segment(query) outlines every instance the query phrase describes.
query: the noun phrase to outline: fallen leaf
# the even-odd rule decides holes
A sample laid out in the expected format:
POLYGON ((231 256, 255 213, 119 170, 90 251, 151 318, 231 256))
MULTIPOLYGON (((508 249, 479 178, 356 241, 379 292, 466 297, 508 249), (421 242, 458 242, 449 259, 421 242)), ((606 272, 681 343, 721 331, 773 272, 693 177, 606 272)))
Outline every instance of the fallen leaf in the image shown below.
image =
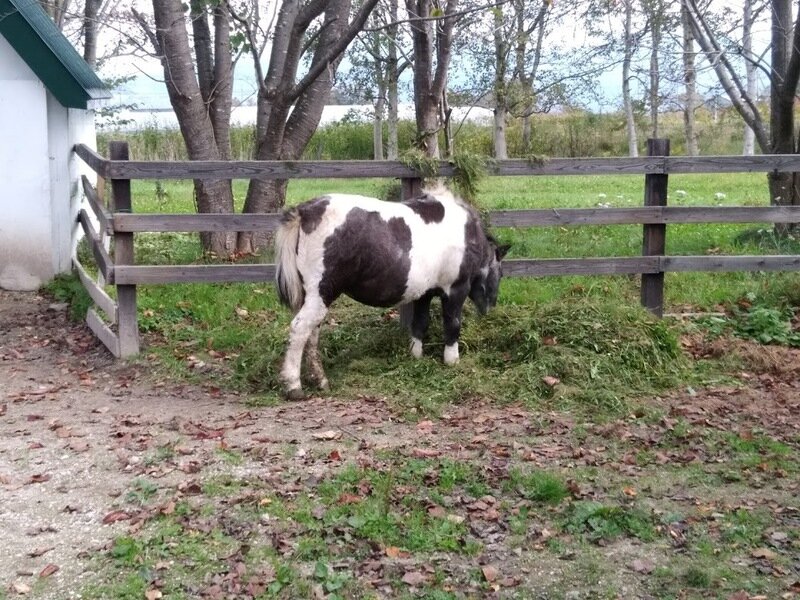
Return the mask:
POLYGON ((770 560, 777 558, 778 554, 775 552, 767 548, 759 548, 751 551, 751 556, 755 558, 760 558, 770 560))
POLYGON ((637 491, 632 487, 624 487, 622 491, 626 496, 633 497, 637 496, 637 491))
POLYGON ((68 448, 78 453, 87 451, 90 447, 89 443, 84 440, 74 440, 68 444, 68 448))
POLYGON ((554 387, 560 383, 560 379, 556 377, 550 376, 546 376, 542 378, 543 383, 550 387, 554 387))
POLYGON ((54 545, 50 547, 43 547, 37 548, 32 551, 27 553, 28 556, 33 558, 41 556, 55 548, 54 545))
POLYGON ((0 405, 0 416, 4 416, 7 412, 7 404, 5 403, 1 404, 0 405))
POLYGON ((33 474, 28 480, 25 484, 42 483, 48 481, 52 478, 49 474, 33 474))
POLYGON ((728 596, 727 600, 750 600, 750 596, 745 590, 741 590, 736 592, 729 596, 728 596))
POLYGON ((422 573, 418 571, 409 571, 403 576, 402 581, 408 585, 417 587, 425 584, 427 580, 426 576, 422 573))
POLYGON ((60 570, 60 567, 54 564, 50 563, 45 566, 39 574, 39 578, 46 578, 52 575, 60 570))
POLYGON ((329 430, 327 431, 312 434, 312 437, 317 440, 328 441, 337 440, 342 437, 342 432, 340 431, 329 430))
POLYGON ((336 448, 329 453, 328 458, 329 460, 334 461, 340 461, 342 460, 341 453, 336 448))
POLYGON ((653 572, 656 566, 651 562, 647 560, 641 559, 635 559, 629 566, 630 569, 637 573, 644 574, 649 574, 653 572))
POLYGON ((482 572, 487 582, 493 582, 498 578, 499 572, 497 568, 491 565, 486 565, 482 567, 482 572))
POLYGON ((343 493, 338 500, 338 504, 355 504, 360 502, 364 499, 360 496, 355 494, 349 493, 343 493))
POLYGON ((145 600, 157 600, 162 599, 163 595, 161 591, 157 589, 150 589, 145 592, 145 600))
POLYGON ((428 433, 432 432, 434 425, 433 421, 427 420, 422 420, 417 425, 417 430, 424 433, 428 433))
POLYGON ((428 448, 415 448, 411 451, 411 455, 416 458, 431 458, 440 456, 443 453, 439 450, 428 448))
POLYGON ((23 582, 14 582, 11 586, 12 590, 17 594, 24 595, 28 594, 31 590, 30 586, 29 586, 23 582))
POLYGON ((121 521, 130 519, 130 515, 126 511, 120 510, 115 510, 105 515, 102 520, 102 524, 109 524, 121 521))
POLYGON ((398 558, 404 552, 398 547, 394 546, 390 546, 385 548, 385 553, 388 557, 393 558, 398 558))

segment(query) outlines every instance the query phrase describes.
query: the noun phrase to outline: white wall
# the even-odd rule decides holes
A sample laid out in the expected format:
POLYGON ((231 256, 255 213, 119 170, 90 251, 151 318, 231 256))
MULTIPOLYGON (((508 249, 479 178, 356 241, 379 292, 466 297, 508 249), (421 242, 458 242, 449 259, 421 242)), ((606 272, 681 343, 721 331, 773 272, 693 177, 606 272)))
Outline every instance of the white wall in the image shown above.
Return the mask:
POLYGON ((72 146, 79 141, 94 146, 94 126, 92 112, 65 108, 58 103, 4 38, 0 35, 0 288, 16 290, 35 290, 58 273, 70 270, 72 229, 79 201, 79 171, 89 169, 71 153, 72 146))
POLYGON ((0 147, 0 287, 8 289, 34 289, 52 276, 50 217, 50 191, 46 94, 44 86, 10 46, 0 35, 0 147))

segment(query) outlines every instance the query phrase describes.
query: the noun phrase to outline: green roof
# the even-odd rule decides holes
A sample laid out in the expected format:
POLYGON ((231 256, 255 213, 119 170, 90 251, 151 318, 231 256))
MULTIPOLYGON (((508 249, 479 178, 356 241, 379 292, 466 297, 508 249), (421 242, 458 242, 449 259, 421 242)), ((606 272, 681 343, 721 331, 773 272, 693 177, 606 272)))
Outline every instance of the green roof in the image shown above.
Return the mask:
POLYGON ((110 92, 42 8, 36 0, 0 0, 0 32, 48 89, 64 107, 88 109, 91 101, 110 97, 110 92))

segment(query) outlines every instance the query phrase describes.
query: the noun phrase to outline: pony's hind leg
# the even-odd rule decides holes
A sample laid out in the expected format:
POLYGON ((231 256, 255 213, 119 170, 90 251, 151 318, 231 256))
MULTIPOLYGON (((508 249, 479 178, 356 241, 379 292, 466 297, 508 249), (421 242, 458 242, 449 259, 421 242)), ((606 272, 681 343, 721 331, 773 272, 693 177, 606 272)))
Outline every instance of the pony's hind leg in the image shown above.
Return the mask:
POLYGON ((430 306, 432 297, 429 293, 412 302, 413 314, 410 326, 411 334, 411 338, 410 347, 412 355, 416 358, 421 358, 423 350, 423 342, 429 326, 430 318, 430 306))
POLYGON ((307 295, 304 303, 291 322, 289 342, 280 376, 287 398, 292 399, 299 399, 304 397, 300 380, 301 363, 304 348, 311 335, 319 326, 327 312, 327 308, 318 295, 314 296, 307 295))
POLYGON ((324 371, 319 350, 319 342, 321 323, 312 332, 306 346, 306 362, 310 378, 321 390, 329 390, 329 383, 324 371))

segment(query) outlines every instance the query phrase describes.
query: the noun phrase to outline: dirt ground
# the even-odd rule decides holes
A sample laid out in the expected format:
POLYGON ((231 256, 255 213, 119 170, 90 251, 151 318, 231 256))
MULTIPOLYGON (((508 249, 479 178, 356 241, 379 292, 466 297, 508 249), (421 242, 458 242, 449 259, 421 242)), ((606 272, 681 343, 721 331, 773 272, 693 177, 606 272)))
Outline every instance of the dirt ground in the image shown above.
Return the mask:
MULTIPOLYGON (((131 528, 131 515, 121 510, 122 500, 143 474, 166 487, 178 487, 224 468, 242 474, 257 470, 260 477, 292 469, 306 477, 323 474, 326 462, 302 460, 305 454, 326 455, 329 443, 336 441, 351 457, 368 450, 419 444, 426 431, 416 423, 401 423, 377 398, 358 398, 342 401, 317 399, 267 408, 249 408, 244 397, 228 394, 211 385, 196 387, 154 378, 144 362, 131 365, 115 362, 84 326, 69 322, 65 307, 34 293, 0 292, 0 560, 0 588, 10 597, 77 598, 95 553, 107 550, 110 539, 131 528), (219 456, 220 447, 247 449, 247 461, 229 465, 219 456), (171 443, 177 458, 165 463, 151 459, 171 443)), ((800 433, 800 352, 743 346, 734 351, 749 354, 748 387, 681 392, 661 400, 676 414, 721 429, 755 428, 795 440, 800 433)), ((532 427, 528 414, 517 408, 467 407, 462 413, 456 409, 433 426, 441 447, 486 436, 488 421, 506 439, 532 427)), ((542 462, 575 459, 574 449, 556 437, 569 426, 555 417, 538 421, 548 423, 546 446, 523 449, 542 462)), ((726 350, 688 341, 687 349, 698 356, 726 350)), ((615 437, 612 425, 596 434, 615 437)))

